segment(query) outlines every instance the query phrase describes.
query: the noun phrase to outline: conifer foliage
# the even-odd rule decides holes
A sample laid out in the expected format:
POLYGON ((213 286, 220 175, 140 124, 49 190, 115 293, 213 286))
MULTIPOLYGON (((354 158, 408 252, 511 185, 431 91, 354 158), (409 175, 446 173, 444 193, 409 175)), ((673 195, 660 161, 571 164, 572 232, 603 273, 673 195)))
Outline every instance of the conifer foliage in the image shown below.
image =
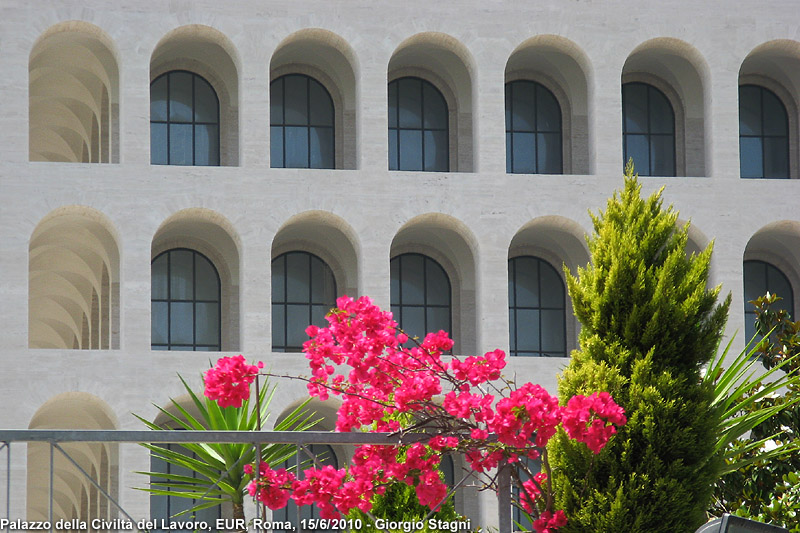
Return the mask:
POLYGON ((711 390, 701 385, 700 368, 715 352, 726 320, 730 296, 721 304, 716 303, 721 287, 707 289, 712 244, 699 254, 686 255, 689 224, 677 227, 677 211, 662 207, 661 190, 644 200, 631 164, 626 169, 624 189, 609 200, 606 210, 592 216, 594 231, 587 239, 592 262, 574 275, 566 271, 567 283, 576 316, 581 323, 580 346, 559 378, 559 397, 564 398, 594 390, 608 391, 628 413, 628 423, 598 456, 568 440, 561 430, 548 447, 559 508, 564 509, 570 521, 560 532, 669 533, 693 531, 705 521, 705 511, 716 470, 714 425, 710 410, 711 390))

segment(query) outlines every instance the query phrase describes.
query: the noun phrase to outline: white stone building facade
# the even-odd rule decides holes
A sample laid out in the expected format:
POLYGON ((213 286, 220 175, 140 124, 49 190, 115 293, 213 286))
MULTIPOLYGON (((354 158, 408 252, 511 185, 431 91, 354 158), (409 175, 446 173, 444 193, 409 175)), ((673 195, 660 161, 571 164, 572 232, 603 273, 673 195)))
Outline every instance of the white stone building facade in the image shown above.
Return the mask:
MULTIPOLYGON (((666 185, 664 196, 692 224, 690 249, 698 250, 715 240, 711 279, 734 297, 727 334, 745 329, 744 261, 756 262, 769 288, 791 286, 793 309, 800 303, 800 139, 800 12, 792 0, 675 2, 566 1, 406 2, 398 5, 361 1, 230 2, 137 0, 125 6, 95 1, 9 0, 0 4, 0 311, 4 331, 0 343, 0 428, 142 429, 132 413, 155 418, 154 406, 183 393, 176 375, 197 376, 217 355, 242 353, 280 372, 302 374, 306 367, 302 354, 274 352, 272 260, 292 252, 309 252, 329 266, 338 294, 368 295, 386 309, 392 304, 392 258, 419 253, 435 261, 449 278, 452 332, 459 355, 509 348, 509 259, 525 256, 544 260, 561 276, 561 263, 572 269, 589 261, 584 235, 592 229, 587 210, 599 210, 620 185, 627 130, 623 131, 623 85, 653 88, 672 108, 672 133, 650 130, 639 136, 657 160, 656 136, 671 135, 670 177, 642 177, 646 193, 666 185), (219 275, 217 348, 206 354, 152 350, 152 263, 165 251, 191 249, 209 260, 219 275), (218 166, 151 164, 152 83, 171 72, 190 72, 210 84, 217 97, 218 166), (331 168, 274 168, 270 83, 292 74, 310 77, 331 95, 331 168), (444 171, 390 170, 388 86, 398 80, 422 80, 446 102, 445 126, 407 130, 445 145, 444 171), (535 82, 558 102, 557 159, 557 174, 507 173, 506 86, 515 82, 535 82), (740 87, 756 87, 762 131, 749 136, 763 160, 779 158, 783 178, 743 179, 740 87), (773 116, 767 102, 779 101, 786 116, 773 116)), ((123 447, 77 451, 135 517, 149 517, 149 497, 129 488, 143 483, 135 471, 150 468, 145 449, 123 447)), ((11 518, 37 518, 47 511, 40 452, 12 454, 11 518)), ((64 466, 57 474, 58 514, 110 516, 114 513, 64 466)), ((511 357, 508 371, 556 392, 555 376, 567 361, 562 357, 511 357)), ((475 524, 494 524, 496 512, 490 497, 467 492, 456 504, 475 524)), ((303 386, 282 382, 271 409, 275 416, 304 398, 303 386)), ((578 327, 565 301, 563 313, 563 351, 575 349, 578 327)))

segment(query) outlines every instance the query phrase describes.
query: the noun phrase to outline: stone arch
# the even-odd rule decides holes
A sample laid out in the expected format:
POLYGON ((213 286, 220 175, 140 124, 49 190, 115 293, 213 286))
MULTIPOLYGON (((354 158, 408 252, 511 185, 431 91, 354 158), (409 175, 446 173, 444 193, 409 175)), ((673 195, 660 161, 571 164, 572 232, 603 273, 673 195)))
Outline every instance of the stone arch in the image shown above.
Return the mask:
POLYGON ((709 151, 711 130, 706 115, 710 116, 710 77, 708 64, 696 48, 682 40, 666 37, 650 39, 636 47, 627 58, 622 71, 622 83, 639 82, 654 86, 662 92, 670 102, 675 114, 675 141, 676 175, 703 176, 711 174, 709 151))
POLYGON ((239 138, 239 76, 241 61, 237 50, 229 38, 216 29, 205 25, 194 24, 180 27, 171 31, 160 40, 151 55, 150 68, 150 83, 166 72, 177 70, 187 70, 203 77, 214 89, 219 100, 220 136, 220 166, 238 166, 240 157, 239 138))
POLYGON ((540 83, 552 92, 558 101, 562 112, 562 147, 564 165, 563 174, 587 174, 591 173, 589 116, 588 99, 592 70, 591 65, 584 51, 572 41, 558 35, 539 35, 523 41, 511 54, 506 65, 505 76, 505 83, 520 80, 528 80, 540 83))
POLYGON ((761 44, 752 50, 742 62, 739 74, 739 85, 753 84, 761 86, 773 92, 781 101, 786 109, 789 122, 789 177, 795 179, 800 178, 800 42, 786 39, 778 39, 761 44))
POLYGON ((358 61, 352 48, 342 37, 328 30, 317 28, 310 28, 297 31, 283 39, 273 54, 270 64, 270 82, 286 74, 302 74, 312 77, 326 88, 333 100, 335 112, 335 168, 344 169, 355 169, 357 165, 357 110, 356 106, 358 69, 358 61))
MULTIPOLYGON (((92 518, 112 519, 113 515, 110 503, 76 467, 59 450, 53 450, 53 520, 77 518, 88 521, 92 518)), ((117 417, 108 405, 101 399, 89 393, 73 391, 63 393, 49 399, 34 413, 28 429, 73 429, 112 430, 118 428, 117 417)), ((114 443, 75 443, 61 443, 65 452, 113 498, 117 497, 118 464, 119 460, 118 445, 114 443)), ((50 447, 43 443, 30 443, 27 449, 27 519, 32 520, 49 519, 50 473, 50 447)))
POLYGON ((34 44, 29 57, 29 157, 30 161, 89 162, 119 162, 119 72, 116 47, 108 35, 96 26, 87 22, 74 20, 56 24, 44 32, 34 44))
POLYGON ((83 206, 66 206, 53 211, 38 224, 31 237, 29 244, 29 342, 30 348, 95 349, 119 348, 118 328, 119 306, 119 254, 117 233, 105 215, 91 208, 83 206))
POLYGON ((436 32, 424 32, 405 39, 394 51, 388 65, 387 82, 403 77, 410 76, 419 77, 433 84, 443 95, 448 105, 449 123, 450 171, 472 172, 474 168, 473 147, 473 90, 475 66, 474 61, 470 53, 462 43, 450 35, 436 32))
POLYGON ((451 314, 453 331, 449 333, 455 342, 454 353, 475 353, 477 349, 477 333, 476 268, 478 248, 476 238, 467 225, 452 216, 441 213, 428 213, 419 215, 405 222, 395 235, 391 243, 390 259, 405 253, 418 253, 429 257, 437 262, 447 272, 451 285, 451 314))
POLYGON ((194 250, 204 255, 212 262, 220 277, 221 305, 221 346, 223 351, 234 351, 239 349, 240 256, 241 240, 233 225, 221 214, 206 208, 187 208, 174 213, 163 222, 154 235, 151 246, 151 259, 154 259, 163 252, 177 248, 186 248, 194 250))

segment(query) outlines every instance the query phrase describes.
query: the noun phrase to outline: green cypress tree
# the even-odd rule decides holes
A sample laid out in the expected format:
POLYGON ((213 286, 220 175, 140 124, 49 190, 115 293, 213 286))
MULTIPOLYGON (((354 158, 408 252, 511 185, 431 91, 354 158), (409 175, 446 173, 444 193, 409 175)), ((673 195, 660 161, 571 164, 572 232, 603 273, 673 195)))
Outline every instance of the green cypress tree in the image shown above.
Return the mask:
POLYGON ((726 319, 731 296, 718 306, 719 287, 707 289, 712 244, 699 254, 685 254, 689 225, 676 226, 677 214, 671 207, 662 209, 661 191, 643 200, 640 186, 630 163, 626 169, 624 190, 610 199, 605 212, 592 216, 594 232, 587 240, 592 262, 574 276, 566 271, 567 283, 576 316, 582 324, 579 345, 559 379, 559 397, 564 401, 576 394, 607 390, 625 410, 629 422, 596 457, 582 445, 569 441, 562 432, 552 440, 548 450, 558 507, 565 510, 570 521, 560 532, 613 533, 690 533, 703 523, 716 468, 714 422, 710 412, 711 390, 700 385, 700 368, 716 350, 726 319))

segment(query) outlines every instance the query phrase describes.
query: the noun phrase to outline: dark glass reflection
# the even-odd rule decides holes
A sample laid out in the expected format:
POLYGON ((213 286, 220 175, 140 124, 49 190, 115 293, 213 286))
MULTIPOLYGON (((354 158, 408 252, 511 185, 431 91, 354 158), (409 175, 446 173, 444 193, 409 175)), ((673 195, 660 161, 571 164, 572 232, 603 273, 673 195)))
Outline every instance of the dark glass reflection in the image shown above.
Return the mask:
POLYGON ((448 108, 443 96, 432 84, 419 78, 405 77, 393 81, 388 85, 389 129, 389 170, 427 171, 449 171, 449 153, 448 108))
POLYGON ((757 260, 744 261, 743 268, 745 320, 745 337, 748 342, 756 334, 755 325, 756 315, 753 306, 750 302, 767 293, 776 294, 782 298, 771 307, 775 310, 786 310, 794 317, 793 301, 793 290, 790 282, 780 269, 769 263, 757 260))
POLYGON ((562 159, 562 134, 561 109, 554 95, 547 88, 536 82, 520 80, 505 85, 507 172, 518 173, 561 174, 563 170, 562 159))
POLYGON ((391 293, 391 308, 395 319, 410 337, 417 336, 422 340, 427 333, 443 330, 452 335, 451 322, 451 286, 448 276, 439 263, 427 256, 415 253, 406 253, 393 258, 390 263, 391 293))
POLYGON ((547 262, 537 257, 523 256, 509 259, 508 297, 509 301, 509 326, 510 356, 566 357, 566 335, 565 290, 563 282, 557 271, 547 262))
POLYGON ((789 178, 789 152, 788 115, 783 104, 775 94, 764 87, 753 85, 744 85, 739 87, 740 149, 740 177, 745 178, 789 178))
POLYGON ((219 142, 219 103, 215 91, 205 79, 194 73, 183 71, 171 71, 156 78, 151 85, 151 164, 202 166, 216 166, 220 165, 219 142))
POLYGON ((637 174, 644 176, 676 176, 675 151, 675 119, 672 107, 665 95, 655 87, 644 83, 625 83, 622 88, 623 124, 623 137, 624 165, 632 157, 637 174))

